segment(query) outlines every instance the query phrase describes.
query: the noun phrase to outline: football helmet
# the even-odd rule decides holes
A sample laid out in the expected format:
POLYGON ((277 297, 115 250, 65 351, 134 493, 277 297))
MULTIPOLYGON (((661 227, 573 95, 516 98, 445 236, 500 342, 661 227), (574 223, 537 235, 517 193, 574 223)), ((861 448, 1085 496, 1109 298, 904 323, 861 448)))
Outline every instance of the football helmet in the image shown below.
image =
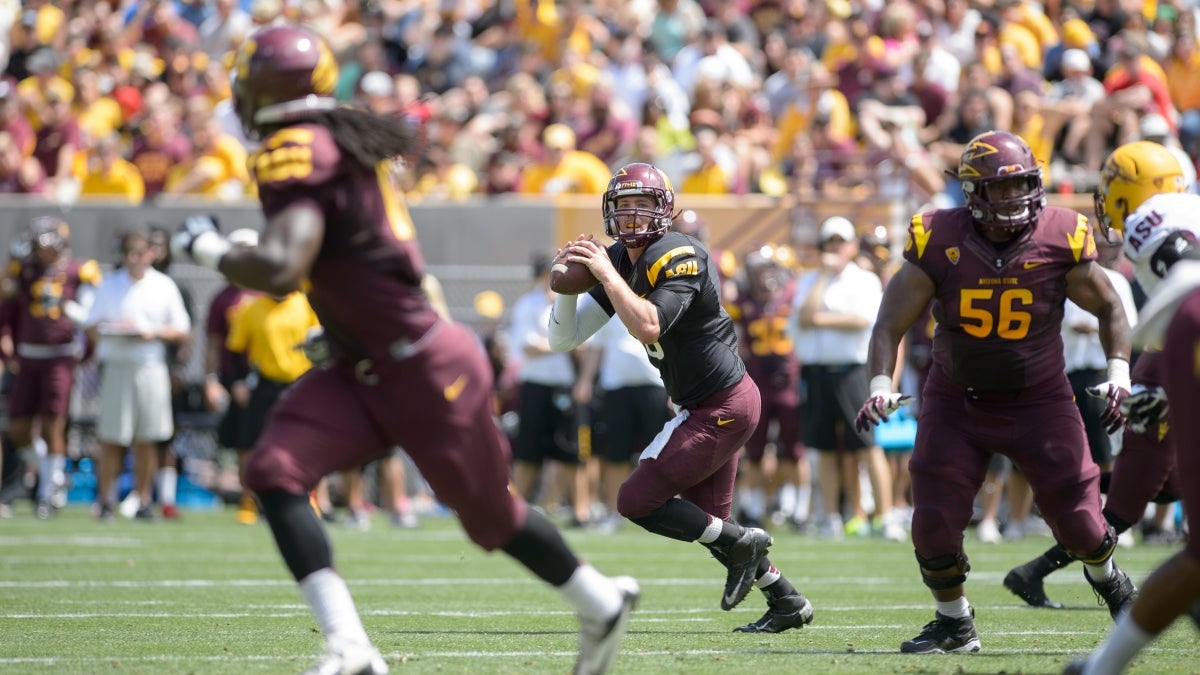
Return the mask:
POLYGON ((1019 233, 1034 225, 1047 202, 1041 171, 1028 144, 1018 136, 1009 132, 992 130, 978 135, 970 141, 961 156, 957 174, 967 206, 976 224, 983 230, 1011 235, 1019 233), (1013 181, 1023 182, 1019 192, 1004 190, 1013 181))
POLYGON ((33 250, 46 249, 61 252, 67 248, 69 241, 69 226, 65 221, 54 216, 38 216, 31 220, 28 229, 28 240, 33 250))
POLYGON ((248 137, 257 139, 264 127, 305 118, 316 112, 330 110, 338 106, 333 94, 338 78, 338 67, 331 50, 321 38, 306 28, 297 25, 284 24, 260 30, 246 38, 236 54, 233 81, 233 91, 236 112, 248 137))
POLYGON ((1102 167, 1099 186, 1094 195, 1094 205, 1097 218, 1106 239, 1110 230, 1125 231, 1125 219, 1145 201, 1154 195, 1164 193, 1181 193, 1186 191, 1185 177, 1176 157, 1163 145, 1150 141, 1138 141, 1121 145, 1109 155, 1102 167))
POLYGON ((602 211, 606 234, 622 243, 628 248, 641 248, 662 237, 671 227, 674 214, 674 190, 668 177, 659 169, 646 163, 633 163, 621 167, 612 177, 604 194, 602 211), (634 208, 618 208, 617 202, 620 197, 645 196, 654 199, 655 205, 652 209, 634 208), (632 218, 649 219, 645 228, 629 229, 621 226, 621 221, 628 222, 632 218))
POLYGON ((781 285, 783 269, 780 259, 780 248, 768 243, 746 252, 742 263, 750 286, 753 291, 774 291, 781 285))

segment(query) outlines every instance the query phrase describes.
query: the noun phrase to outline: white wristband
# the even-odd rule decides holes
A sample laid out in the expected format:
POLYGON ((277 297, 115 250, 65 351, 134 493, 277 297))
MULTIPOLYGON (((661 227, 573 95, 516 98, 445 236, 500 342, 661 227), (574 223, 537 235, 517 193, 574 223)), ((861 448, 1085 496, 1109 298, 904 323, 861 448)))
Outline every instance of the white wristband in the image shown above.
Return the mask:
POLYGON ((220 260, 231 248, 229 241, 215 231, 208 231, 201 234, 192 242, 190 255, 197 263, 210 269, 217 270, 220 260))
POLYGON ((1107 380, 1120 386, 1127 391, 1131 390, 1130 366, 1127 360, 1119 358, 1109 358, 1107 362, 1107 380))
POLYGON ((877 375, 870 380, 869 389, 871 397, 878 396, 888 396, 894 393, 893 381, 891 377, 887 375, 877 375))

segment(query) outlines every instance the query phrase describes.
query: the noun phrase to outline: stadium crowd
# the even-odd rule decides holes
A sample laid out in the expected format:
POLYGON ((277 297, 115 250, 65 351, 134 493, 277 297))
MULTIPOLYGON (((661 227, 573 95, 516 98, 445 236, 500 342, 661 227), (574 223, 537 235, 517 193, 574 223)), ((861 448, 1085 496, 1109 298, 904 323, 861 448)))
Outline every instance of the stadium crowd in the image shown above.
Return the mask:
MULTIPOLYGON (((907 199, 913 208, 960 203, 960 189, 944 170, 956 166, 967 141, 986 129, 1010 129, 1032 146, 1050 188, 1065 193, 1094 188, 1102 159, 1120 143, 1146 137, 1173 149, 1192 183, 1200 142, 1200 57, 1195 30, 1198 7, 1180 0, 1065 2, 931 0, 894 2, 771 0, 531 0, 383 0, 357 3, 338 0, 124 0, 0 3, 0 193, 34 193, 59 201, 99 198, 139 201, 192 193, 230 201, 254 195, 246 160, 255 147, 238 122, 231 95, 234 52, 254 30, 286 19, 310 25, 326 38, 339 63, 336 98, 420 124, 425 148, 402 180, 409 199, 462 199, 474 194, 603 192, 615 167, 641 160, 662 168, 681 194, 763 193, 851 199, 871 196, 907 199)), ((871 459, 872 495, 906 510, 903 461, 887 472, 871 459)), ((887 232, 863 237, 863 264, 887 280, 887 232)), ((814 251, 767 248, 772 264, 789 278, 799 259, 815 263, 814 251)), ((747 501, 752 522, 767 517, 760 484, 747 501)), ((846 527, 854 532, 867 515, 854 499, 846 527)), ((574 519, 587 520, 587 504, 576 504, 574 519)))
POLYGON ((472 194, 601 192, 613 167, 637 160, 661 166, 681 193, 912 197, 915 205, 956 203, 961 197, 944 170, 955 165, 966 141, 984 129, 1011 130, 1031 144, 1052 188, 1065 192, 1090 190, 1105 156, 1120 143, 1146 136, 1189 152, 1189 170, 1200 147, 1200 68, 1194 4, 1183 0, 1142 1, 914 0, 887 3, 855 0, 325 0, 33 0, 0 3, 0 128, 0 193, 37 193, 60 201, 101 198, 141 201, 186 193, 234 200, 253 193, 245 164, 252 147, 236 120, 230 97, 233 53, 250 32, 283 18, 305 23, 327 38, 340 65, 336 97, 422 124, 426 147, 406 179, 409 198, 464 198, 472 194))

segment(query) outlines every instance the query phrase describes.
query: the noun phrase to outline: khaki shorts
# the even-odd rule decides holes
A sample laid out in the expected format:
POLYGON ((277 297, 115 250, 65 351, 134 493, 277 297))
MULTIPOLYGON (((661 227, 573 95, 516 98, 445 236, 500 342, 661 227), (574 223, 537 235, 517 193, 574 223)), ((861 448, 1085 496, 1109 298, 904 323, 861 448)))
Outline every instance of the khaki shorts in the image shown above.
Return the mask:
POLYGON ((170 439, 174 433, 169 373, 167 366, 162 363, 134 364, 128 363, 104 363, 101 369, 100 380, 100 410, 96 431, 99 441, 124 446, 137 442, 158 442, 170 439))

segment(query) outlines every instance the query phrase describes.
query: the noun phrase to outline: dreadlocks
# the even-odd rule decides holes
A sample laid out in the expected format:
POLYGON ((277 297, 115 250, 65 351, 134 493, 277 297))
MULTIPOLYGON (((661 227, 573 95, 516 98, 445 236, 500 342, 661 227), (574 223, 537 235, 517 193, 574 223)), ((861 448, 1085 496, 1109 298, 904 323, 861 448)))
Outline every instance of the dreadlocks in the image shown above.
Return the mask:
POLYGON ((357 108, 344 106, 315 114, 309 120, 328 129, 339 147, 358 164, 372 170, 379 162, 400 157, 410 157, 418 150, 419 132, 413 125, 393 116, 384 115, 357 108))

